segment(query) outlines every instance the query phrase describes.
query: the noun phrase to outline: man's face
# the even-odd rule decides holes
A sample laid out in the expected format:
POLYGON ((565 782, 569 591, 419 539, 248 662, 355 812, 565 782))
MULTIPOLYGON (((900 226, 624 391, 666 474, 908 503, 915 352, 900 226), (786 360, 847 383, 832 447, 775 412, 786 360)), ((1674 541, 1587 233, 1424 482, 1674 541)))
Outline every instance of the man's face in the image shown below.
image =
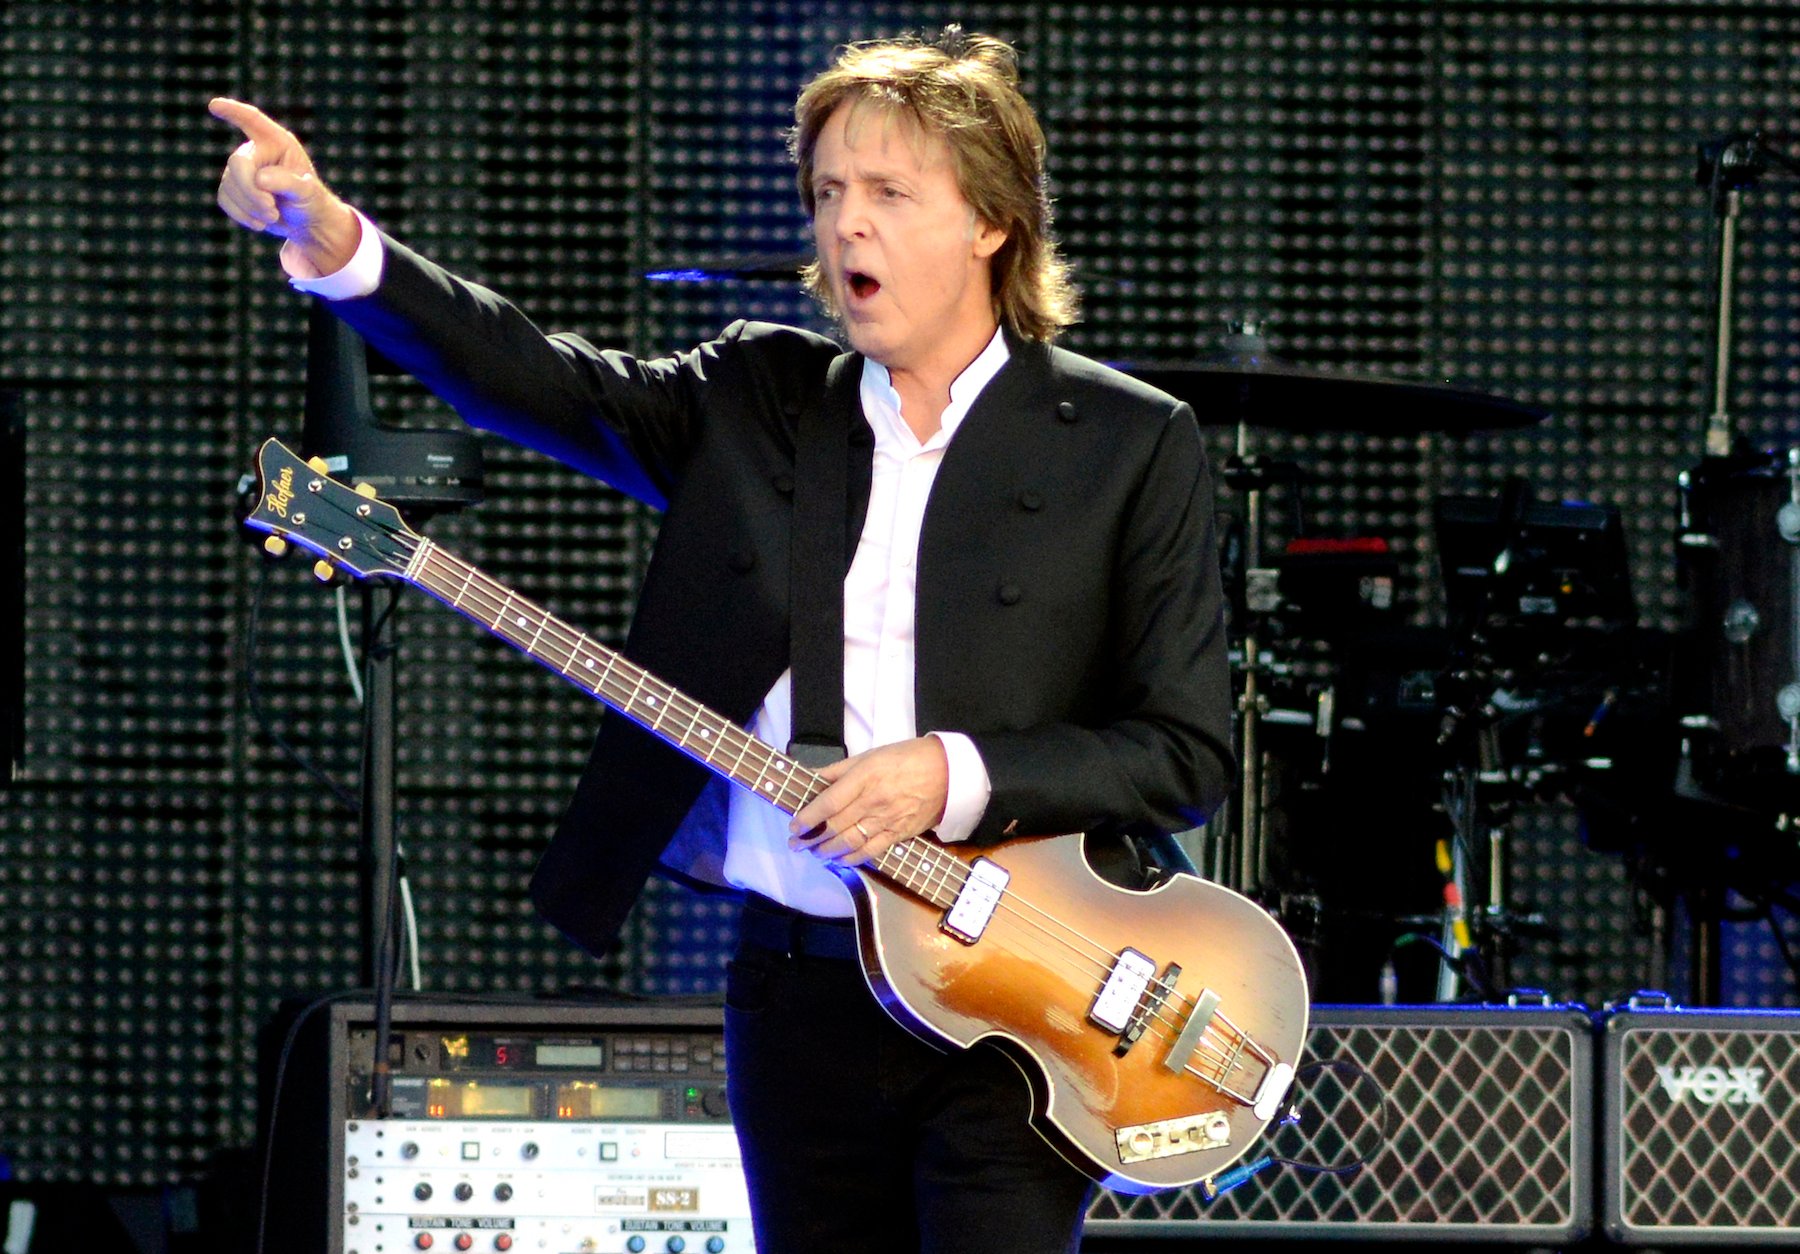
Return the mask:
POLYGON ((990 340, 996 325, 992 299, 991 258, 1005 240, 1004 233, 978 219, 957 186, 948 145, 942 137, 924 133, 908 118, 877 106, 851 102, 839 107, 821 130, 814 151, 814 236, 823 278, 853 348, 894 371, 961 370, 990 340))

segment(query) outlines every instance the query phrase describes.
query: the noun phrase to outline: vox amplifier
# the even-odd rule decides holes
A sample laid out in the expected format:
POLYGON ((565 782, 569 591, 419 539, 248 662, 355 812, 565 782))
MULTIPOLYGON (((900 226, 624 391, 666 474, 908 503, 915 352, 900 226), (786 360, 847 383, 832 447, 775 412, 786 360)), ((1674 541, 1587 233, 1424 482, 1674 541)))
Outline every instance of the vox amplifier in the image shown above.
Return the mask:
POLYGON ((1609 1016, 1604 1033, 1602 1194, 1605 1229, 1614 1241, 1630 1244, 1800 1245, 1800 1012, 1649 1009, 1635 1007, 1609 1016))
POLYGON ((1102 1192, 1091 1207, 1087 1231, 1097 1236, 1187 1239, 1217 1235, 1394 1241, 1556 1244, 1579 1240, 1592 1228, 1593 1026, 1587 1011, 1568 1008, 1354 1007, 1316 1006, 1294 1095, 1302 1119, 1269 1133, 1245 1160, 1269 1156, 1339 1166, 1365 1155, 1368 1162, 1349 1175, 1311 1174, 1277 1163, 1208 1203, 1201 1186, 1138 1197, 1102 1192))

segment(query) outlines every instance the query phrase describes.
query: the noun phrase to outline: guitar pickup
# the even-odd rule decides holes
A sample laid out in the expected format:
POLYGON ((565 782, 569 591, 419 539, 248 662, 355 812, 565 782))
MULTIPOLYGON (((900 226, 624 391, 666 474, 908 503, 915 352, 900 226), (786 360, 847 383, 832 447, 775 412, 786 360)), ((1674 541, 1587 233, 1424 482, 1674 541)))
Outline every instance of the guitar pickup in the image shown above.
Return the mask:
POLYGON ((969 874, 940 925, 942 930, 965 944, 973 944, 979 940, 992 918, 1010 880, 1010 872, 987 858, 978 858, 969 865, 969 874))
POLYGON ((1136 1008, 1140 1006, 1155 971, 1155 964, 1147 955, 1127 947, 1118 954, 1089 1011, 1090 1020, 1111 1032, 1123 1035, 1131 1023, 1136 1008))
POLYGON ((1149 986, 1114 1048, 1114 1055, 1123 1057, 1142 1036, 1153 1018, 1159 1013, 1166 1002, 1170 991, 1174 989, 1181 973, 1181 966, 1171 962, 1159 979, 1149 986))

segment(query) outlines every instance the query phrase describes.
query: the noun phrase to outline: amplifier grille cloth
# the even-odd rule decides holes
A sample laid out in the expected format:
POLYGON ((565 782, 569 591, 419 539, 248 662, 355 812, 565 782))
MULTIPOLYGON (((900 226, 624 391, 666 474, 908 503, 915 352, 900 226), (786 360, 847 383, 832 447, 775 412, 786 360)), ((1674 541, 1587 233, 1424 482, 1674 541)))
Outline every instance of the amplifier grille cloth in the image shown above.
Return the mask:
MULTIPOLYGON (((1586 1217, 1577 1214, 1574 1035, 1567 1027, 1348 1025, 1315 1025, 1309 1035, 1306 1060, 1351 1059, 1368 1068, 1388 1097, 1388 1135, 1370 1164, 1351 1176, 1308 1174, 1277 1165, 1208 1206, 1197 1187, 1136 1198, 1103 1192, 1090 1209, 1090 1220, 1200 1221, 1211 1227, 1229 1221, 1419 1225, 1569 1226, 1586 1217)), ((1305 1162, 1343 1163, 1379 1142, 1379 1097, 1368 1080, 1327 1068, 1296 1089, 1304 1121, 1277 1131, 1271 1141, 1273 1153, 1305 1162)))
POLYGON ((1620 1045, 1621 1090, 1620 1215, 1627 1227, 1800 1228, 1800 1112, 1795 1106, 1800 1087, 1800 1032, 1643 1030, 1624 1033, 1620 1045), (1734 1102, 1696 1088, 1685 1100, 1674 1100, 1660 1081, 1659 1065, 1680 1076, 1683 1068, 1762 1068, 1760 1103, 1734 1102))

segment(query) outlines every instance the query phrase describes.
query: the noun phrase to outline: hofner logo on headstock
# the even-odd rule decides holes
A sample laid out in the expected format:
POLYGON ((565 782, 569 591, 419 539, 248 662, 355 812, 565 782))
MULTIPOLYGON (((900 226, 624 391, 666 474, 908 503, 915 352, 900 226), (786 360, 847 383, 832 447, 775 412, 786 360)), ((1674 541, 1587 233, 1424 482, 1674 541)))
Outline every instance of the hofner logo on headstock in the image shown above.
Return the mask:
POLYGON ((1702 1104, 1715 1105, 1721 1102, 1734 1105, 1759 1105, 1763 1103, 1762 1081, 1767 1072, 1761 1067, 1683 1066, 1679 1068, 1661 1065, 1654 1068, 1663 1089, 1672 1101, 1680 1102, 1689 1097, 1702 1104))
POLYGON ((293 467, 283 466, 274 484, 265 499, 266 506, 273 513, 283 518, 287 517, 287 505, 294 497, 293 482, 293 467))

